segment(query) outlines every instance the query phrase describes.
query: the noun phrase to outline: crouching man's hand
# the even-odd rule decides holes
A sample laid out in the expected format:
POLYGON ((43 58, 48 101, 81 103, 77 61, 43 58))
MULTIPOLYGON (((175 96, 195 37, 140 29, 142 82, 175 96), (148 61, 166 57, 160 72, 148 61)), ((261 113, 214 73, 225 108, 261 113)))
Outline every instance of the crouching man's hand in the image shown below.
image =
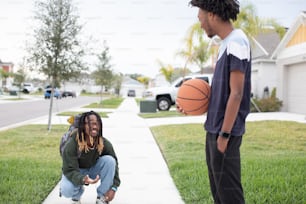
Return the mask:
POLYGON ((114 198, 115 196, 115 192, 117 192, 112 189, 110 189, 110 190, 106 192, 105 197, 106 201, 112 201, 114 198))
POLYGON ((99 180, 99 175, 97 175, 95 179, 91 179, 88 175, 86 175, 83 180, 85 184, 86 185, 90 184, 94 184, 98 182, 99 180))

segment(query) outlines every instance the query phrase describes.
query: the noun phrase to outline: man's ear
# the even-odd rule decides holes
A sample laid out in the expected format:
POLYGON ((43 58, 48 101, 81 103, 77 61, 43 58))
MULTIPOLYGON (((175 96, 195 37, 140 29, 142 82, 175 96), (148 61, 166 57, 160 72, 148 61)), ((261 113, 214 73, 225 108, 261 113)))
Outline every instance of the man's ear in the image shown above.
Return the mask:
POLYGON ((207 13, 208 17, 212 19, 216 17, 217 15, 216 16, 213 12, 209 12, 207 13))

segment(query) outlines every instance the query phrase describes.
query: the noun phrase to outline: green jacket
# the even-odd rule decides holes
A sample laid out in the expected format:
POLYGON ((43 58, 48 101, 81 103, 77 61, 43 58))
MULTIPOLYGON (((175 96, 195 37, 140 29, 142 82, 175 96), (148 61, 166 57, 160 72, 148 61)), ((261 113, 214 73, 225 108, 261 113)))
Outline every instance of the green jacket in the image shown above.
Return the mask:
POLYGON ((77 132, 78 131, 74 131, 67 143, 64 149, 62 157, 63 161, 62 169, 63 173, 73 184, 78 185, 84 185, 84 180, 83 182, 84 175, 81 174, 79 168, 89 168, 95 165, 97 160, 99 156, 110 155, 116 160, 116 167, 114 179, 113 183, 113 187, 119 187, 120 183, 119 173, 118 160, 112 145, 110 141, 103 137, 104 147, 101 155, 99 155, 97 149, 90 150, 87 153, 83 152, 79 153, 78 148, 78 144, 76 140, 77 132))

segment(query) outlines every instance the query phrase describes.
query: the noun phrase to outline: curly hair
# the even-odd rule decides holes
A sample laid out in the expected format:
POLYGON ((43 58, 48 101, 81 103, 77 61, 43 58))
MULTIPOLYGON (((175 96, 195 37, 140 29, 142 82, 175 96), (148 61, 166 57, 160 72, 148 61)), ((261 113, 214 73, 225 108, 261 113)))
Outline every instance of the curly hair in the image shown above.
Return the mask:
MULTIPOLYGON (((101 155, 101 153, 104 147, 103 142, 102 125, 102 121, 100 115, 97 113, 93 111, 88 111, 90 112, 85 112, 81 114, 79 121, 78 128, 78 134, 77 141, 79 146, 79 150, 81 151, 85 151, 85 152, 89 151, 89 147, 88 147, 85 135, 86 129, 85 130, 86 118, 88 122, 89 120, 89 116, 91 115, 95 115, 98 121, 99 129, 98 137, 95 139, 94 143, 98 150, 101 155)), ((91 128, 90 126, 88 127, 91 128)), ((90 123, 88 124, 90 125, 90 123)))
POLYGON ((237 16, 239 12, 239 1, 237 0, 191 0, 189 4, 191 4, 191 5, 213 13, 219 16, 223 21, 227 21, 231 19, 234 21, 237 19, 237 16))

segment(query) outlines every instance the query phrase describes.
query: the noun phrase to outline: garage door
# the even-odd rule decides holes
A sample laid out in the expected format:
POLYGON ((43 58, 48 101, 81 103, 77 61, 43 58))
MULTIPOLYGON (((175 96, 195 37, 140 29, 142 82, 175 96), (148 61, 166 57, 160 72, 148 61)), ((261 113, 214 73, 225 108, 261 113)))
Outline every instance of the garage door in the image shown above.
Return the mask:
POLYGON ((301 64, 297 64, 289 66, 287 71, 288 75, 287 80, 288 78, 287 96, 288 102, 287 100, 288 108, 288 112, 298 113, 302 114, 306 114, 306 63, 299 63, 301 64))

